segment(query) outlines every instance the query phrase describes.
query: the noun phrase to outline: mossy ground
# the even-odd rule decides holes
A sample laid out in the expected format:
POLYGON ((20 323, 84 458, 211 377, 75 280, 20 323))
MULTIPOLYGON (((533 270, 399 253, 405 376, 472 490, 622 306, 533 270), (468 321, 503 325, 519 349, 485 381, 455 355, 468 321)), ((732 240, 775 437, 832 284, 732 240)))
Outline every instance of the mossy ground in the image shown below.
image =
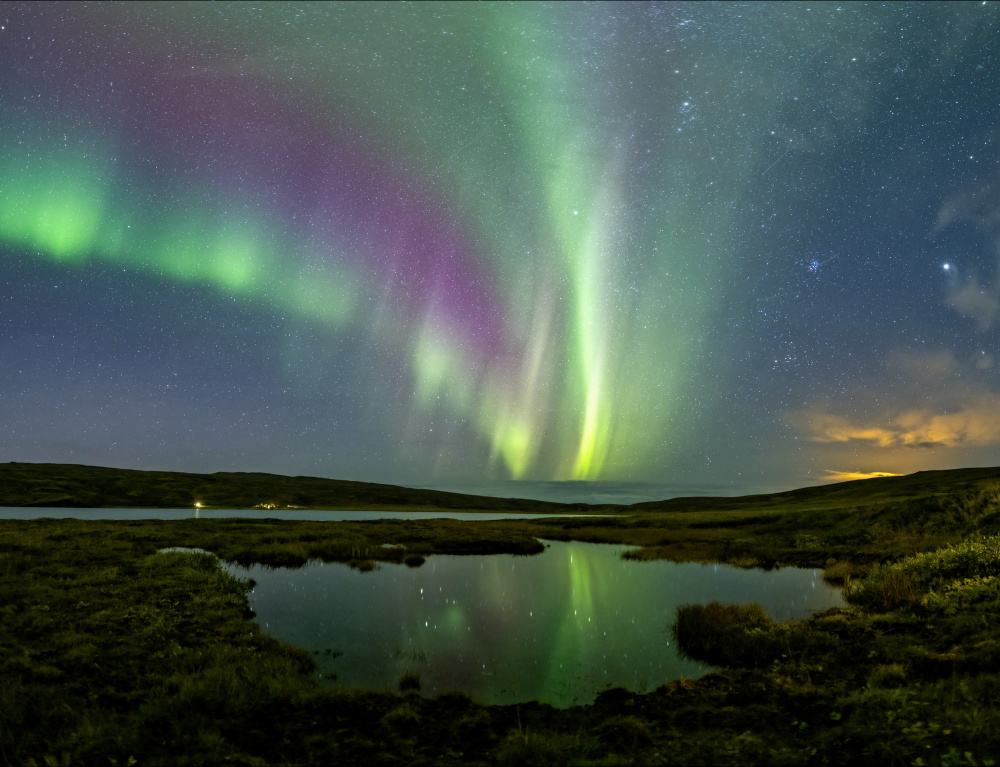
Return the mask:
MULTIPOLYGON (((0 761, 9 764, 269 764, 386 763, 839 764, 854 760, 895 764, 988 764, 1000 757, 1000 638, 1000 541, 996 538, 997 490, 995 483, 983 482, 956 493, 822 509, 791 505, 761 514, 760 508, 646 513, 624 518, 487 523, 427 522, 318 523, 232 520, 158 522, 0 521, 0 761), (725 667, 701 679, 676 681, 644 696, 619 689, 606 691, 591 705, 558 711, 546 705, 479 706, 458 693, 427 700, 413 690, 374 692, 319 687, 309 654, 266 636, 249 615, 245 584, 223 573, 211 556, 155 553, 170 546, 199 547, 234 561, 296 566, 314 557, 361 566, 445 553, 533 552, 539 550, 538 537, 632 543, 652 555, 689 559, 842 565, 841 574, 855 573, 848 607, 793 624, 777 624, 757 614, 723 610, 709 625, 727 632, 725 667)), ((684 649, 695 657, 705 649, 692 640, 684 649)))

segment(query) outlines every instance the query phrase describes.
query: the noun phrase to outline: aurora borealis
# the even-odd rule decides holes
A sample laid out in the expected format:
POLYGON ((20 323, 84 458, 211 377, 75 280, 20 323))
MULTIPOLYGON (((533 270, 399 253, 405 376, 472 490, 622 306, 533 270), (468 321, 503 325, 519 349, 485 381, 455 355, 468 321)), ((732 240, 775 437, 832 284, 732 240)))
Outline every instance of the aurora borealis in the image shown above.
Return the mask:
POLYGON ((1000 463, 1000 382, 997 378, 1000 228, 999 10, 993 2, 900 4, 816 3, 391 3, 6 3, 0 13, 0 458, 188 471, 270 471, 527 496, 625 499, 785 488, 861 474, 1000 463))

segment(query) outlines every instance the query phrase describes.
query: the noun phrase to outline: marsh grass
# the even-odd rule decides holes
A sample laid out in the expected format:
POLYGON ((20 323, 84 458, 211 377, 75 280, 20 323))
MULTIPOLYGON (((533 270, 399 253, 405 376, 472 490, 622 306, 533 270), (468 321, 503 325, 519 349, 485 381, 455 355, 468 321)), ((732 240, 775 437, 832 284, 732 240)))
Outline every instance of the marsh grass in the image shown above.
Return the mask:
POLYGON ((748 569, 761 568, 770 563, 765 562, 757 556, 743 555, 734 555, 726 558, 724 563, 734 567, 748 569))
POLYGON ((889 664, 881 664, 874 667, 869 674, 867 682, 869 686, 882 688, 885 687, 899 687, 905 684, 906 678, 906 669, 901 663, 891 663, 889 664))
POLYGON ((789 633, 786 627, 774 622, 764 609, 757 602, 746 605, 728 605, 712 602, 706 605, 687 605, 677 609, 675 622, 670 626, 670 634, 684 656, 714 665, 755 667, 767 664, 789 649, 789 633))
POLYGON ((421 678, 419 673, 415 672, 406 672, 401 677, 398 685, 400 692, 409 692, 407 691, 419 692, 421 688, 421 678))
MULTIPOLYGON (((92 541, 92 546, 53 545, 43 554, 36 554, 17 577, 0 580, 0 604, 5 605, 0 633, 3 692, 0 696, 1 757, 9 764, 46 763, 72 753, 71 763, 116 760, 124 764, 135 754, 151 752, 143 739, 154 722, 159 742, 174 741, 183 733, 204 732, 204 744, 219 743, 222 735, 204 722, 252 714, 269 701, 301 691, 301 678, 313 668, 307 653, 278 643, 245 619, 247 584, 221 571, 215 557, 206 554, 148 553, 146 548, 111 537, 92 541)), ((4 558, 17 556, 18 541, 4 534, 4 558)))
POLYGON ((789 724, 800 743, 810 742, 816 753, 836 754, 838 761, 857 759, 909 764, 996 763, 1000 745, 997 685, 1000 681, 1000 642, 994 628, 1000 615, 1000 536, 973 535, 964 541, 881 565, 847 592, 853 608, 833 610, 789 627, 789 645, 768 667, 760 662, 764 655, 742 645, 744 638, 769 625, 754 608, 714 605, 685 609, 678 614, 679 640, 694 646, 696 658, 714 654, 716 662, 730 666, 730 689, 766 691, 772 684, 786 691, 780 696, 792 717, 789 724), (957 752, 964 761, 953 761, 957 752))
POLYGON ((911 604, 918 596, 916 585, 910 575, 899 569, 885 564, 874 568, 866 579, 848 584, 844 591, 845 599, 853 604, 862 605, 870 610, 889 611, 911 604))
POLYGON ((860 566, 848 560, 844 560, 838 561, 831 558, 826 564, 823 573, 823 578, 828 582, 834 584, 850 585, 851 581, 864 576, 871 569, 868 567, 860 566))
POLYGON ((945 546, 935 551, 922 553, 891 563, 886 563, 873 568, 868 577, 845 591, 845 598, 852 603, 873 610, 893 610, 921 601, 926 608, 936 604, 943 609, 946 604, 964 598, 972 601, 995 598, 996 589, 995 582, 1000 573, 1000 535, 986 536, 975 534, 960 542, 945 546))
MULTIPOLYGON (((926 472, 904 477, 848 483, 763 496, 729 499, 688 498, 632 506, 633 517, 616 520, 606 540, 638 546, 623 553, 622 558, 635 561, 666 559, 681 561, 723 562, 740 566, 790 565, 824 567, 830 558, 837 564, 827 573, 831 582, 855 581, 875 565, 957 542, 971 534, 1000 532, 1000 483, 997 469, 948 472, 926 472)), ((597 531, 599 520, 584 520, 579 523, 586 531, 597 531)), ((573 538, 594 540, 598 538, 575 529, 573 538)))

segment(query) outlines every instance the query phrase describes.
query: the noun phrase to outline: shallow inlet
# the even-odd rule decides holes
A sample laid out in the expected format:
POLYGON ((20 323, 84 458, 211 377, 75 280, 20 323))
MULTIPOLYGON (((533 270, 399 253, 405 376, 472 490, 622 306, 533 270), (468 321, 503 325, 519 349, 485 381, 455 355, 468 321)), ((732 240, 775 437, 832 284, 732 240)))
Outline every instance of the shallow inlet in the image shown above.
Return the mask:
POLYGON ((485 704, 543 701, 559 707, 590 703, 604 688, 621 686, 637 692, 649 691, 675 678, 700 676, 711 669, 703 664, 679 658, 666 629, 679 605, 717 601, 732 603, 758 602, 777 620, 788 620, 844 604, 839 591, 822 581, 821 570, 790 568, 767 571, 663 561, 633 562, 620 559, 624 546, 573 542, 547 542, 547 551, 533 557, 432 555, 419 569, 383 563, 375 571, 362 573, 341 564, 311 563, 299 569, 227 566, 231 573, 257 581, 249 600, 262 627, 276 637, 314 652, 324 682, 371 689, 394 690, 404 672, 420 674, 422 694, 433 696, 456 689, 485 704))

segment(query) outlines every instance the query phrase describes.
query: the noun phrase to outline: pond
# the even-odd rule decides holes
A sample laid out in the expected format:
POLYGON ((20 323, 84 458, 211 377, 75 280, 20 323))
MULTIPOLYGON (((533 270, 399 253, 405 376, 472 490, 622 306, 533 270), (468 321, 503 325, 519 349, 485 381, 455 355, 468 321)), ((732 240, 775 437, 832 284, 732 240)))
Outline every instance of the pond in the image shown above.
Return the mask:
POLYGON ((305 521, 356 521, 390 519, 418 520, 423 519, 453 519, 471 521, 492 521, 506 519, 527 519, 552 517, 623 516, 616 514, 571 514, 483 512, 342 510, 252 510, 198 509, 99 508, 0 507, 0 520, 7 519, 26 520, 48 518, 63 518, 95 521, 100 520, 145 520, 228 519, 239 518, 263 520, 270 519, 305 521))
POLYGON ((395 690, 403 673, 419 673, 422 694, 433 696, 456 689, 485 704, 543 701, 559 707, 590 703, 602 689, 621 686, 636 692, 648 692, 673 679, 703 675, 710 668, 678 656, 666 629, 679 605, 717 601, 732 603, 759 602, 775 619, 786 620, 844 604, 839 591, 822 580, 821 570, 786 568, 770 571, 663 561, 633 562, 620 559, 623 545, 547 542, 547 551, 535 556, 431 556, 419 569, 383 563, 376 571, 360 572, 339 564, 311 563, 299 569, 227 566, 231 573, 257 581, 249 600, 259 622, 270 634, 315 653, 321 676, 328 683, 372 689, 395 690))

